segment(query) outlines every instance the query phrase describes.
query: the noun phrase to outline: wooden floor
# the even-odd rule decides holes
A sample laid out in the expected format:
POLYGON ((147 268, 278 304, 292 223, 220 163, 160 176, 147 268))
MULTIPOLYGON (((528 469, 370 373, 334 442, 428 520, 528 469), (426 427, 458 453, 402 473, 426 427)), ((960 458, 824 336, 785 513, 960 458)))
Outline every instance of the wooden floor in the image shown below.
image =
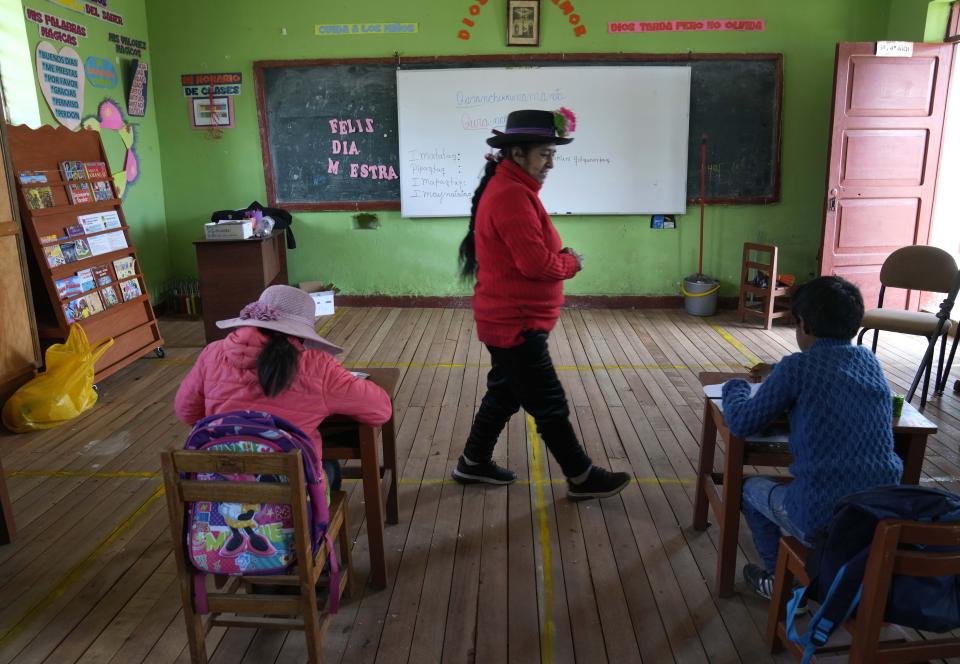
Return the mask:
MULTIPOLYGON (((697 372, 748 366, 795 350, 792 327, 778 327, 769 332, 737 323, 729 312, 703 321, 674 311, 566 310, 550 342, 583 441, 594 461, 634 473, 637 481, 616 498, 574 504, 565 499, 564 479, 523 414, 512 419, 497 449, 498 460, 514 469, 521 480, 508 487, 462 487, 449 480, 483 390, 488 355, 475 338, 469 310, 345 308, 323 324, 323 333, 346 348, 345 364, 398 366, 404 374, 395 402, 400 466, 400 523, 386 529, 389 587, 376 593, 365 588, 369 570, 360 485, 347 483, 359 592, 338 613, 323 648, 327 662, 493 663, 770 662, 761 640, 767 605, 741 590, 729 601, 712 597, 716 533, 690 529, 702 402, 697 372)), ((21 436, 0 435, 0 452, 8 475, 19 532, 17 543, 0 548, 0 663, 59 662, 189 662, 158 471, 158 450, 181 445, 188 430, 172 415, 173 394, 203 344, 198 322, 165 321, 166 359, 146 358, 101 383, 101 401, 93 411, 58 429, 21 436)), ((303 634, 232 629, 212 632, 207 646, 217 663, 305 662, 303 634)), ((960 404, 951 391, 926 409, 941 428, 927 449, 924 480, 960 491, 960 404)), ((888 335, 879 352, 894 389, 904 392, 922 349, 916 340, 888 335)), ((740 556, 757 558, 743 527, 740 556)))

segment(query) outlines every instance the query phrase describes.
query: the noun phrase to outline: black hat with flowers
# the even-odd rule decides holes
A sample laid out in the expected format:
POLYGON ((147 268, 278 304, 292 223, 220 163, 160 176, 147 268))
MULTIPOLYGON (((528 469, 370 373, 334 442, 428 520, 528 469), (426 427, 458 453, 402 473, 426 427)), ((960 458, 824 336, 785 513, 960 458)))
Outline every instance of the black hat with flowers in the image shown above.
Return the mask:
POLYGON ((568 109, 562 108, 556 111, 534 110, 525 110, 513 111, 508 115, 504 131, 493 130, 494 135, 486 140, 489 146, 499 148, 521 144, 552 143, 565 146, 574 140, 567 136, 574 131, 576 122, 575 115, 568 109))

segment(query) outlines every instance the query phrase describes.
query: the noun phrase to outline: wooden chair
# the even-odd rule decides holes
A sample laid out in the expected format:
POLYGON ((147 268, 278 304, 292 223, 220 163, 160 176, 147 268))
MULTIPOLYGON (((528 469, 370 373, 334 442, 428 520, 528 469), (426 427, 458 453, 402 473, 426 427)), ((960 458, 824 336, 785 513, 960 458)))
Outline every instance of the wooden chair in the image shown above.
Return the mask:
POLYGON ((925 406, 930 379, 936 342, 941 339, 940 355, 935 382, 935 391, 942 391, 942 378, 946 342, 951 326, 950 316, 960 285, 960 276, 956 262, 949 253, 936 247, 921 245, 913 245, 897 249, 886 258, 880 272, 881 285, 877 307, 865 313, 857 340, 859 346, 868 330, 874 331, 871 349, 876 354, 879 330, 883 330, 928 338, 928 346, 905 398, 911 401, 923 375, 924 381, 920 405, 921 411, 925 406), (883 308, 884 295, 887 287, 947 294, 937 314, 893 308, 883 308))
MULTIPOLYGON (((864 576, 862 596, 855 616, 844 625, 853 638, 849 646, 826 646, 817 650, 820 655, 848 652, 850 664, 871 663, 915 662, 960 656, 960 638, 942 638, 918 641, 895 640, 882 642, 880 638, 892 576, 899 575, 923 577, 960 575, 960 553, 900 550, 902 545, 960 546, 960 523, 929 524, 891 519, 881 521, 875 531, 864 576)), ((792 537, 783 537, 780 543, 773 594, 769 608, 766 640, 771 653, 781 652, 785 645, 799 660, 804 650, 798 645, 786 637, 786 605, 796 579, 802 586, 810 583, 805 571, 806 548, 792 537)))
POLYGON ((321 642, 329 621, 328 605, 320 607, 315 589, 326 586, 340 598, 349 594, 352 579, 345 492, 332 491, 328 532, 339 544, 340 586, 332 589, 321 573, 330 555, 324 539, 314 556, 311 550, 310 525, 303 464, 300 452, 284 453, 219 453, 196 451, 168 451, 161 454, 171 532, 192 662, 198 664, 208 663, 205 640, 210 628, 215 626, 301 629, 305 631, 309 663, 322 663, 321 642), (202 501, 223 502, 289 504, 292 508, 297 568, 286 575, 215 577, 217 592, 207 591, 208 615, 197 613, 197 598, 194 585, 195 569, 188 561, 185 547, 187 504, 202 501), (293 480, 286 483, 184 480, 182 473, 251 474, 281 475, 293 480), (258 593, 255 588, 261 585, 294 587, 300 591, 295 596, 258 593))
POLYGON ((764 329, 771 329, 773 319, 790 316, 789 295, 789 288, 777 286, 778 248, 774 245, 748 243, 743 244, 742 266, 738 309, 741 322, 745 321, 748 315, 762 318, 764 322, 764 329), (760 306, 747 305, 748 297, 755 297, 760 299, 760 306), (766 284, 758 284, 757 281, 762 279, 766 274, 766 284))

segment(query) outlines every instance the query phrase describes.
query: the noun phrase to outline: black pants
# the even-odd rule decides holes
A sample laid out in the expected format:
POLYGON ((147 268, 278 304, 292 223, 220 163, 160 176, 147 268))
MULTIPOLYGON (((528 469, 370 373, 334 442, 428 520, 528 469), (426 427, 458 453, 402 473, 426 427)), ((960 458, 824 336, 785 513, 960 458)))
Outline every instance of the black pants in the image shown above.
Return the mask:
POLYGON ((487 380, 487 391, 476 414, 463 454, 470 460, 481 463, 490 461, 498 438, 509 419, 522 407, 534 418, 539 434, 567 477, 579 476, 591 467, 591 461, 581 445, 569 420, 569 410, 564 391, 550 357, 547 343, 548 333, 539 331, 523 332, 524 343, 511 349, 488 346, 492 364, 487 380))

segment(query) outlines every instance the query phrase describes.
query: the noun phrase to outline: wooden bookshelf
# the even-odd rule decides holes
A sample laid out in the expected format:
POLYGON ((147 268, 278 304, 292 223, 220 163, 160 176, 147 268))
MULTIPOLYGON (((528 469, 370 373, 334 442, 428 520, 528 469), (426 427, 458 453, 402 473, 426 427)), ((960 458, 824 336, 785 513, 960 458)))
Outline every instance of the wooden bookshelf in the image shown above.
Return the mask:
POLYGON ((114 338, 114 343, 95 365, 95 380, 99 381, 150 352, 163 357, 163 342, 149 298, 136 249, 132 241, 120 200, 115 198, 72 205, 67 192, 67 185, 111 180, 103 177, 65 181, 59 167, 62 161, 97 162, 108 163, 99 133, 93 130, 71 131, 62 127, 44 126, 36 130, 22 125, 7 127, 13 173, 24 230, 32 250, 28 256, 38 333, 42 340, 63 341, 68 336, 69 324, 65 307, 72 304, 75 310, 84 298, 97 297, 103 310, 75 321, 83 327, 92 346, 107 338, 114 338), (62 246, 69 242, 86 241, 111 233, 122 233, 126 247, 119 247, 60 265, 50 266, 44 247, 62 246), (106 267, 109 283, 98 284, 94 275, 94 288, 60 297, 56 282, 99 267, 106 267), (78 216, 115 211, 119 221, 119 226, 99 231, 68 236, 67 228, 78 224, 78 216), (52 192, 54 206, 32 209, 28 203, 27 189, 47 186, 52 192), (114 261, 128 257, 134 259, 132 275, 119 280, 114 261), (28 171, 43 173, 47 179, 46 183, 27 184, 20 181, 20 174, 28 171), (120 282, 137 281, 141 294, 125 300, 120 282), (118 303, 108 307, 102 291, 108 287, 113 287, 118 303), (41 240, 54 235, 58 238, 53 242, 41 240))

